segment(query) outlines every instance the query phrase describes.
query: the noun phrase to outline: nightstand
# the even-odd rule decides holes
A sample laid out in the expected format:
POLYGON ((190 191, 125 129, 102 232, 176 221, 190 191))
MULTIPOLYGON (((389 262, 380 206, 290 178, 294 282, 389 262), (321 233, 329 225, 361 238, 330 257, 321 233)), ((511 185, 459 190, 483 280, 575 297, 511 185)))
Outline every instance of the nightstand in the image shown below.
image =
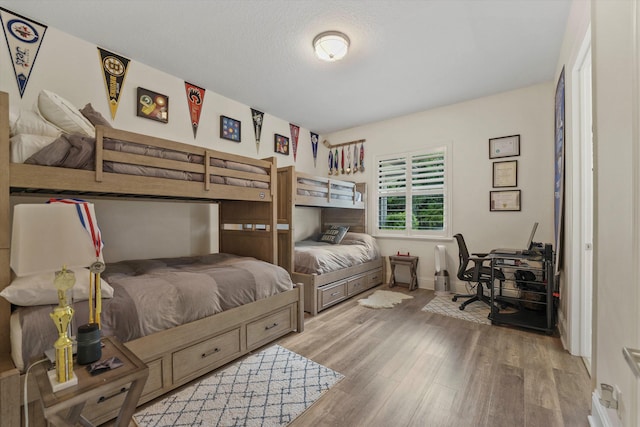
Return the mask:
POLYGON ((54 393, 47 375, 47 365, 43 363, 33 366, 34 376, 39 388, 41 401, 45 418, 48 422, 56 426, 75 426, 78 422, 84 425, 92 425, 82 414, 85 404, 92 402, 99 403, 120 395, 126 395, 114 425, 118 427, 124 427, 128 426, 144 387, 148 374, 148 367, 134 354, 116 339, 112 337, 103 337, 102 360, 115 356, 125 363, 121 367, 92 376, 86 369, 85 365, 74 364, 74 374, 78 379, 78 384, 54 393))
POLYGON ((389 258, 391 269, 391 276, 389 284, 389 288, 399 284, 403 284, 408 285, 409 290, 413 290, 418 287, 417 274, 417 266, 419 257, 415 256, 403 255, 397 255, 393 256, 389 256, 389 258), (396 282, 395 271, 397 265, 406 266, 409 268, 410 278, 410 282, 408 283, 396 282))

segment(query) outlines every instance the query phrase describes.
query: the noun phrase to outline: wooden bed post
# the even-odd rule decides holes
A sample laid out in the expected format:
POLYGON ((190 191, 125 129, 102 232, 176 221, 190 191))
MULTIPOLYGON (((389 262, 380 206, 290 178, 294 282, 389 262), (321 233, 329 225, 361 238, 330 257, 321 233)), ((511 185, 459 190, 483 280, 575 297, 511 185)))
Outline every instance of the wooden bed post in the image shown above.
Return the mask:
MULTIPOLYGON (((10 269, 10 235, 11 231, 10 210, 10 179, 9 163, 10 159, 9 110, 9 94, 0 91, 0 239, 0 289, 3 289, 9 285, 11 276, 10 269)), ((14 367, 10 353, 10 338, 9 334, 10 304, 4 298, 0 298, 0 397, 0 426, 20 426, 20 380, 19 371, 14 367)))

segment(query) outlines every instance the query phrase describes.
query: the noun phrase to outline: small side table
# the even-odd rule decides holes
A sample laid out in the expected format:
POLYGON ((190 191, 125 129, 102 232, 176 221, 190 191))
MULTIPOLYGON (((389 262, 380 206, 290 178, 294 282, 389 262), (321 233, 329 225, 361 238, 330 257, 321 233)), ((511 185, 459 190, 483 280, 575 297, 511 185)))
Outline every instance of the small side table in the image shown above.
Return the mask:
POLYGON ((399 284, 405 284, 409 286, 409 290, 415 290, 418 286, 417 275, 417 266, 419 257, 415 256, 403 255, 393 255, 389 257, 391 269, 391 276, 389 284, 389 288, 399 284), (395 270, 397 265, 405 266, 409 266, 410 278, 410 282, 408 283, 396 282, 395 270))
POLYGON ((90 422, 81 415, 84 405, 90 400, 104 398, 126 392, 126 396, 115 423, 115 427, 124 427, 128 426, 143 390, 148 374, 148 367, 132 352, 113 337, 103 337, 102 360, 114 356, 118 357, 124 364, 118 368, 91 376, 84 365, 74 364, 74 373, 78 378, 78 384, 54 393, 48 378, 47 371, 43 363, 34 366, 34 376, 39 388, 42 406, 45 418, 48 422, 56 426, 75 426, 78 422, 86 426, 91 426, 90 422))

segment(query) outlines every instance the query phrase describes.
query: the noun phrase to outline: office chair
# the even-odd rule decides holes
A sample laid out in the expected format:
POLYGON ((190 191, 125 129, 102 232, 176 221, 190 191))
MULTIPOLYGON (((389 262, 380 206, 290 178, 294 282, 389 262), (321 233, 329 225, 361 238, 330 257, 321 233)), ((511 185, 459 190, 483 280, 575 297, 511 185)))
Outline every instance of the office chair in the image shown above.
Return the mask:
MULTIPOLYGON (((459 306, 459 310, 464 310, 466 306, 476 301, 481 301, 490 306, 491 304, 490 298, 484 294, 483 285, 490 289, 491 284, 491 275, 490 258, 488 258, 486 253, 475 253, 470 255, 463 237, 460 233, 453 236, 456 240, 459 248, 459 267, 457 273, 457 278, 468 283, 475 283, 476 293, 472 294, 454 294, 452 301, 456 302, 458 298, 469 298, 459 306), (485 261, 489 266, 484 265, 485 261), (469 265, 471 261, 472 265, 469 265)), ((504 282, 504 274, 499 269, 494 269, 494 278, 504 282)))

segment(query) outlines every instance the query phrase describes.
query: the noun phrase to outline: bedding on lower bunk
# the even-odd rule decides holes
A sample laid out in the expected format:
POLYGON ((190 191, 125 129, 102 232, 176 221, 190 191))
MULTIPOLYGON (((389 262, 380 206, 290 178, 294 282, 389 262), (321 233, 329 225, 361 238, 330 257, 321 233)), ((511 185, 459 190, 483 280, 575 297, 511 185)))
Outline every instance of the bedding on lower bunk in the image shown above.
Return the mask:
MULTIPOLYGON (((293 285, 288 273, 280 267, 254 258, 225 254, 212 254, 204 256, 125 261, 109 264, 101 277, 113 288, 113 298, 102 300, 102 335, 117 337, 122 343, 190 322, 292 289, 293 285)), ((26 364, 35 357, 41 357, 44 351, 51 346, 57 337, 57 331, 49 315, 55 305, 42 305, 27 307, 18 307, 11 315, 12 356, 18 369, 23 370, 26 364)), ((73 333, 88 320, 88 301, 74 303, 75 313, 72 322, 73 333)))
POLYGON ((380 258, 380 251, 374 238, 367 234, 361 233, 347 232, 345 236, 339 244, 335 244, 310 240, 304 240, 295 243, 294 271, 298 273, 311 274, 321 274, 360 264, 380 258))

